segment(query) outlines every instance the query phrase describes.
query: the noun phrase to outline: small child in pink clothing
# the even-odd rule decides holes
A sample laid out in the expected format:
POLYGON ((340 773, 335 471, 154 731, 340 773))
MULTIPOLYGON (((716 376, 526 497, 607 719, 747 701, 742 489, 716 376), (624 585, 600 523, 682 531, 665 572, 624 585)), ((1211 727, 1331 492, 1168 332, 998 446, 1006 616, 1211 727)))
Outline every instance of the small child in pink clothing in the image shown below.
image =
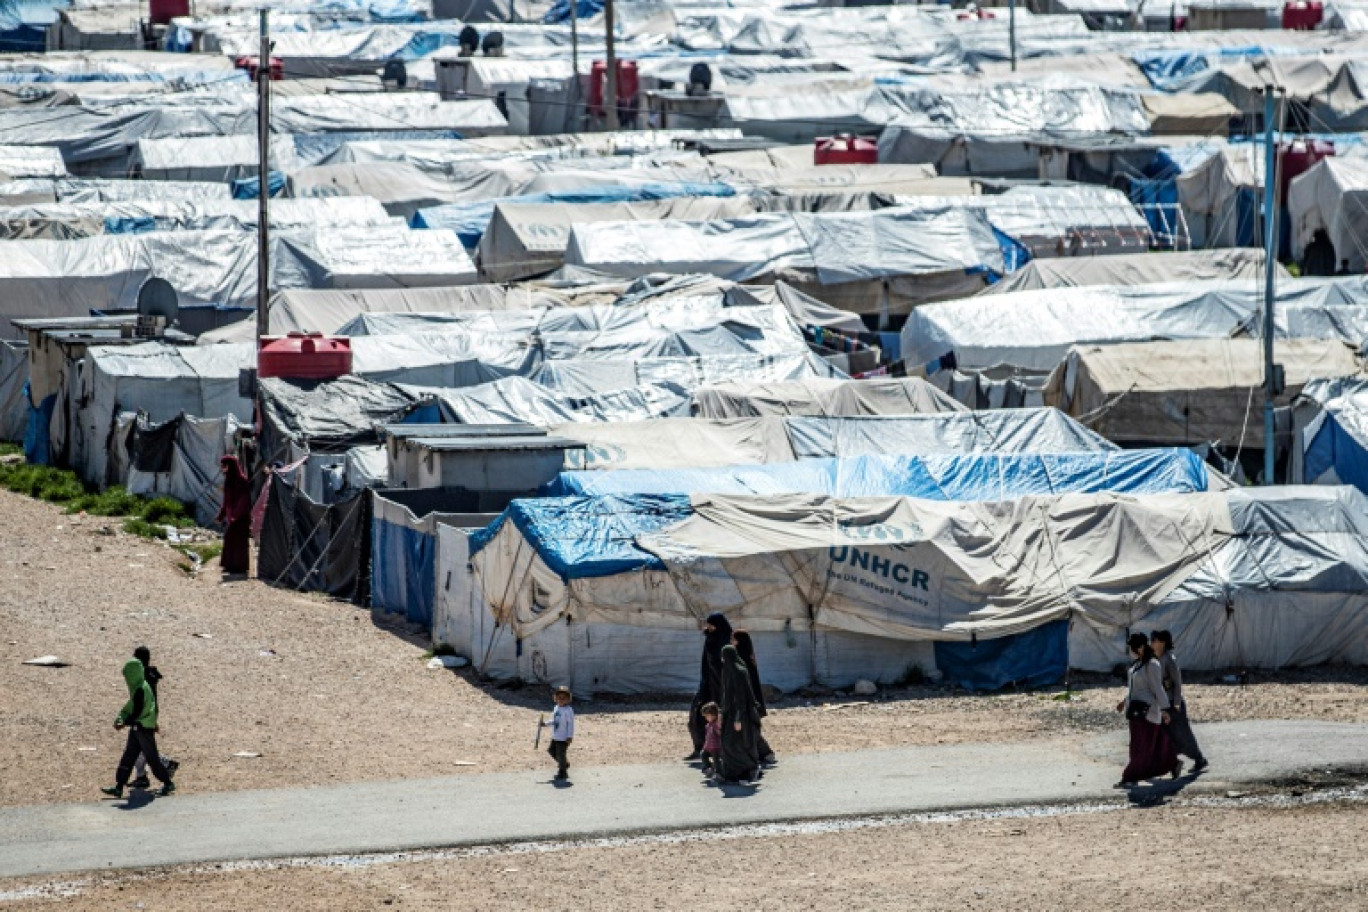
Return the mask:
POLYGON ((721 750, 721 735, 720 710, 716 702, 709 702, 700 708, 700 713, 706 722, 704 744, 702 752, 704 775, 710 777, 715 773, 721 750))

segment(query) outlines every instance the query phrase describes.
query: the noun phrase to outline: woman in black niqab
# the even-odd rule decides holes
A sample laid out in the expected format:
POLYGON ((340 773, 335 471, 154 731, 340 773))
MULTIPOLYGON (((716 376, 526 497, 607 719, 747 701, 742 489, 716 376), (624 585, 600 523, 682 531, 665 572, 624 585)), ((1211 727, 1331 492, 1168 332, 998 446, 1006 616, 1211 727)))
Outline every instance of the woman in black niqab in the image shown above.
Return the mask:
MULTIPOLYGON (((748 631, 737 629, 733 635, 733 642, 742 661, 747 667, 753 695, 758 711, 760 720, 767 716, 767 709, 752 639, 748 631)), ((757 721, 757 731, 756 736, 758 752, 762 762, 768 764, 773 764, 776 759, 774 754, 763 734, 762 723, 757 721)))
POLYGON ((760 758, 758 743, 759 708, 752 691, 750 675, 747 665, 740 659, 736 647, 729 644, 721 650, 721 755, 717 766, 722 781, 753 781, 760 775, 760 758))
POLYGON ((701 714, 701 707, 710 702, 721 702, 722 649, 731 643, 732 625, 722 613, 716 612, 706 617, 704 629, 705 640, 701 660, 699 687, 690 709, 689 728, 693 744, 693 752, 688 759, 697 759, 701 754, 704 742, 706 723, 701 714))

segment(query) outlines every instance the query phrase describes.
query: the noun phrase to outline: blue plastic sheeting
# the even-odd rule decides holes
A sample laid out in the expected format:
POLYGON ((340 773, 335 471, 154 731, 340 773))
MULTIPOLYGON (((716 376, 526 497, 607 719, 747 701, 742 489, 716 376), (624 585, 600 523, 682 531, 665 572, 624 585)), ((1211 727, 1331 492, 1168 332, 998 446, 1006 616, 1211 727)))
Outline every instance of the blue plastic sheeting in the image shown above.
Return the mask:
POLYGON ((574 497, 516 500, 487 528, 470 537, 470 554, 475 554, 496 535, 504 523, 511 521, 550 569, 564 579, 608 576, 638 568, 665 569, 658 558, 638 548, 635 543, 637 536, 656 532, 685 520, 692 514, 690 498, 686 495, 574 497))
POLYGON ((106 218, 104 224, 104 233, 109 234, 138 234, 154 232, 157 228, 156 219, 151 216, 137 216, 135 217, 114 217, 106 218))
POLYGON ((736 194, 735 188, 723 183, 662 182, 623 187, 600 187, 507 197, 471 203, 442 205, 418 210, 410 220, 413 229, 446 229, 454 231, 468 249, 474 249, 479 243, 492 217, 495 205, 502 203, 544 204, 549 203, 583 204, 644 201, 688 197, 730 197, 736 194))
POLYGON ((46 28, 58 19, 57 9, 67 7, 68 3, 57 0, 0 0, 0 52, 44 52, 46 48, 46 28))
POLYGON ((56 394, 51 394, 35 407, 32 402, 30 386, 25 383, 24 394, 29 404, 28 420, 23 441, 25 459, 30 465, 51 465, 50 442, 50 424, 56 401, 56 394))
POLYGON ((1350 485, 1368 493, 1368 448, 1363 441, 1347 431, 1337 420, 1334 411, 1327 411, 1323 423, 1307 447, 1304 458, 1304 476, 1309 482, 1318 479, 1332 468, 1341 483, 1350 485))
MULTIPOLYGON (((1024 266, 1032 259, 1029 249, 1018 241, 993 226, 992 230, 1001 251, 1004 264, 1004 274, 1011 273, 1024 266)), ((1000 277, 994 276, 993 281, 1000 277)))
POLYGON ((1276 49, 1258 46, 1216 48, 1196 51, 1174 50, 1141 51, 1132 55, 1132 60, 1143 72, 1154 88, 1165 91, 1173 91, 1180 87, 1182 83, 1224 62, 1244 58, 1258 58, 1277 53, 1276 49))
POLYGON ((373 608, 390 613, 403 614, 409 622, 421 624, 429 630, 432 625, 432 607, 434 603, 434 587, 436 536, 377 519, 372 524, 371 600, 373 608))
POLYGON ((1020 634, 975 642, 936 642, 934 647, 936 667, 944 674, 944 681, 969 690, 986 691, 996 690, 1011 684, 1023 687, 1040 687, 1055 684, 1063 678, 1068 668, 1068 620, 1056 620, 1020 634))
MULTIPOLYGON (((260 190, 260 181, 258 176, 231 181, 231 192, 232 198, 240 200, 250 200, 259 198, 260 190)), ((268 182, 270 198, 280 197, 286 189, 287 179, 284 173, 272 170, 269 175, 268 182)))
MULTIPOLYGON (((543 24, 557 24, 569 22, 571 18, 571 11, 570 0, 557 0, 543 18, 543 24)), ((604 10, 604 0, 577 0, 574 8, 576 19, 583 20, 596 16, 604 10)))
POLYGON ((817 493, 840 497, 899 495, 939 501, 972 501, 1001 500, 1036 494, 1083 493, 1109 491, 1134 494, 1199 492, 1208 489, 1207 467, 1197 455, 1186 449, 1152 449, 1145 450, 1036 454, 950 454, 919 456, 869 455, 845 459, 811 459, 788 463, 710 468, 561 473, 545 490, 551 496, 732 494, 743 495, 817 493))

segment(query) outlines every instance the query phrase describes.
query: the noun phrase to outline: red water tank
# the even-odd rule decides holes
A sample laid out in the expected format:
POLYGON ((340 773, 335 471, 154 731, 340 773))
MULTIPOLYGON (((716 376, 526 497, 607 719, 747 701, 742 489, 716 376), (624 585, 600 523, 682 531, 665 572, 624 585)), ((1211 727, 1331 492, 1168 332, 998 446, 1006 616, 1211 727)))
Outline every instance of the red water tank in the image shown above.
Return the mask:
POLYGON ((870 136, 854 136, 850 134, 840 134, 832 137, 818 137, 815 142, 814 161, 816 165, 841 164, 878 164, 877 138, 870 136))
POLYGON ((1284 4, 1281 19, 1282 28, 1286 30, 1314 30, 1323 20, 1324 10, 1322 0, 1296 0, 1284 4))
POLYGON ((1335 155, 1335 146, 1333 141, 1310 139, 1296 139, 1289 142, 1280 143, 1278 153, 1281 172, 1280 187, 1282 201, 1286 202, 1288 186, 1292 179, 1302 174, 1324 159, 1335 155))
MULTIPOLYGON (((258 56, 241 56, 236 58, 234 64, 236 68, 246 70, 252 83, 256 81, 258 70, 258 56)), ((279 81, 284 79, 283 59, 275 57, 270 57, 270 78, 274 81, 279 81)))
POLYGON ((187 17, 191 16, 189 0, 149 0, 149 17, 151 22, 155 24, 164 24, 169 23, 171 19, 179 17, 187 17))
POLYGON ((345 338, 326 337, 316 332, 292 332, 282 337, 263 337, 258 354, 258 377, 315 380, 334 379, 352 372, 352 353, 349 340, 345 338))
MULTIPOLYGON (((617 92, 619 107, 630 107, 634 104, 639 88, 639 80, 636 62, 631 60, 617 60, 617 92)), ((597 60, 592 63, 588 102, 589 110, 596 116, 605 116, 606 75, 606 61, 597 60)))

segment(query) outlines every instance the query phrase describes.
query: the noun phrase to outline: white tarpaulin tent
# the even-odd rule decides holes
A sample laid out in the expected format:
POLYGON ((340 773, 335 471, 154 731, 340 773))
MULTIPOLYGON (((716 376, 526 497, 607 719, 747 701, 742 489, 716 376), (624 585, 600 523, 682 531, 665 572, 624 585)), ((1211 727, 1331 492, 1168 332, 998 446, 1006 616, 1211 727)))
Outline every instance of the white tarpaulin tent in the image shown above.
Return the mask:
MULTIPOLYGON (((912 363, 928 360, 946 351, 954 351, 961 367, 986 368, 1003 365, 1047 371, 1054 369, 1072 345, 1175 339, 1225 338, 1253 331, 1262 306, 1263 282, 1239 280, 1224 282, 1193 282, 1127 286, 1113 285, 1033 290, 923 305, 909 315, 901 336, 903 358, 912 363)), ((1368 335, 1368 280, 1361 276, 1330 279, 1285 279, 1277 284, 1276 331, 1280 338, 1338 339, 1357 347, 1368 335)))
POLYGON ((917 378, 876 378, 867 380, 817 379, 784 383, 761 384, 725 383, 696 390, 693 396, 693 413, 696 417, 717 419, 787 415, 850 417, 865 415, 901 415, 965 410, 963 406, 924 380, 917 378))
POLYGON ((1052 629, 1067 643, 1066 665, 1101 672, 1124 660, 1123 638, 1134 627, 1167 627, 1182 643, 1187 668, 1278 667, 1367 659, 1368 501, 1348 488, 1288 488, 1187 494, 1064 494, 995 502, 939 502, 895 497, 844 499, 812 495, 575 498, 545 522, 520 514, 517 504, 486 532, 440 531, 435 640, 457 645, 487 672, 539 680, 549 673, 580 688, 615 691, 683 690, 696 673, 697 627, 706 614, 720 610, 763 642, 766 680, 786 690, 812 682, 845 687, 858 677, 893 681, 915 664, 925 673, 963 655, 971 643, 994 663, 993 644, 1052 629), (863 666, 851 660, 860 648, 869 656, 863 666), (474 575, 459 572, 467 560, 474 575))
POLYGON ((479 244, 477 260, 482 277, 491 282, 507 282, 545 274, 563 266, 572 227, 593 222, 660 221, 666 220, 703 221, 733 218, 754 214, 757 210, 754 201, 743 197, 682 197, 673 199, 620 203, 575 204, 561 203, 498 203, 479 244))
MULTIPOLYGON (((1052 374, 1045 390, 1045 403, 1061 409, 1109 439, 1133 445, 1193 445, 1216 442, 1224 446, 1263 449, 1264 429, 1260 414, 1264 368, 1262 342, 1255 339, 1206 339, 1074 347, 1052 374)), ((1287 404, 1310 378, 1357 375, 1362 368, 1355 349, 1337 340, 1277 339, 1273 358, 1285 368, 1286 390, 1277 400, 1279 407, 1287 404)))
POLYGON ((1350 273, 1362 273, 1368 269, 1368 172, 1368 159, 1326 159, 1291 181, 1287 193, 1287 205, 1294 257, 1300 260, 1306 247, 1317 230, 1325 230, 1334 246, 1336 266, 1347 260, 1350 273))
POLYGON ((552 429, 554 434, 585 443, 587 449, 567 453, 567 469, 598 470, 720 466, 785 462, 797 459, 838 458, 887 453, 908 455, 953 452, 1071 452, 1109 450, 1114 446, 1055 409, 1039 408, 892 416, 829 417, 807 416, 712 419, 663 419, 595 425, 563 425, 552 429))
POLYGON ((776 213, 712 222, 606 222, 574 226, 566 252, 566 263, 611 275, 634 277, 656 272, 708 273, 735 281, 760 282, 781 279, 838 306, 858 313, 905 312, 918 302, 971 293, 986 285, 985 275, 1005 272, 1003 256, 991 225, 981 213, 949 205, 939 209, 887 209, 870 212, 808 213, 776 213))
MULTIPOLYGON (((1039 289, 1104 285, 1138 285, 1171 282, 1214 281, 1237 279, 1262 279, 1264 270, 1262 250, 1236 248, 1229 249, 1170 252, 1153 252, 1099 256, 1036 259, 981 292, 984 296, 1039 289)), ((1280 263, 1276 268, 1279 279, 1289 277, 1280 263)))
POLYGON ((231 416, 244 424, 253 420, 253 402, 241 395, 238 383, 240 369, 252 365, 251 351, 236 350, 234 346, 180 347, 151 342, 124 347, 92 347, 87 354, 78 394, 71 397, 77 412, 73 436, 68 446, 72 467, 89 483, 102 485, 109 482, 110 457, 120 414, 135 408, 156 424, 185 415, 211 419, 231 416))

